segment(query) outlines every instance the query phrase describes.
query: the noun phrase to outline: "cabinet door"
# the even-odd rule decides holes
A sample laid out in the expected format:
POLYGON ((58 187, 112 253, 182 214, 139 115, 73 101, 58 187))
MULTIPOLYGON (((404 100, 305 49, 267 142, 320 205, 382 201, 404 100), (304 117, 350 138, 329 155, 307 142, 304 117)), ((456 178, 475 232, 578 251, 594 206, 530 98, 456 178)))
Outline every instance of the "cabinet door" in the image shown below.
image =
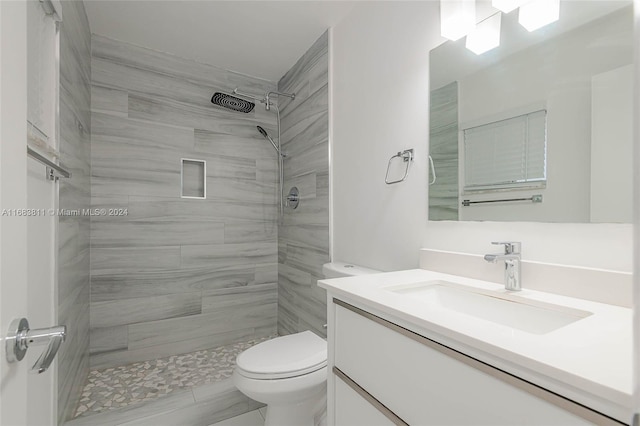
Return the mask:
MULTIPOLYGON (((508 383, 487 372, 476 368, 389 327, 383 319, 375 321, 342 306, 336 306, 335 355, 335 365, 344 373, 409 425, 548 425, 581 425, 594 424, 560 407, 508 383)), ((336 412, 341 410, 342 401, 336 397, 336 412)), ((440 346, 435 341, 430 344, 440 346)), ((572 401, 562 400, 574 405, 572 401)))

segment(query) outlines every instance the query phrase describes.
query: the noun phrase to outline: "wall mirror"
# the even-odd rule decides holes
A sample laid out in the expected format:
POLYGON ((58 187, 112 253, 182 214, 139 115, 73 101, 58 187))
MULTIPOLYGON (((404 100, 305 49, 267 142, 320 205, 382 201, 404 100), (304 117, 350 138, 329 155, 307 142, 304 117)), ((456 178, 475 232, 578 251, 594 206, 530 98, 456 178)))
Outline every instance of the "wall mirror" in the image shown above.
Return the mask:
MULTIPOLYGON (((632 1, 578 1, 561 1, 559 20, 531 33, 518 23, 518 10, 501 14, 501 33, 499 47, 478 55, 467 49, 464 38, 442 44, 430 52, 430 89, 429 220, 469 220, 598 223, 630 223, 632 219, 633 9, 632 1)), ((493 15, 498 11, 485 2, 484 17, 493 15)))

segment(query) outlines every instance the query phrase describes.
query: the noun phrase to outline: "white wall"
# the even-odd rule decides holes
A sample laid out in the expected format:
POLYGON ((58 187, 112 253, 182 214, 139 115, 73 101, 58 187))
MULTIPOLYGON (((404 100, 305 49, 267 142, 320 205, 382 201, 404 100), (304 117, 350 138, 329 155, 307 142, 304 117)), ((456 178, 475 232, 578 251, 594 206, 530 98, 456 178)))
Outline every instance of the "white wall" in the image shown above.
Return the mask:
POLYGON ((334 28, 332 42, 332 109, 333 131, 332 147, 333 233, 333 258, 385 270, 416 268, 427 220, 426 166, 428 133, 429 71, 429 51, 439 43, 439 7, 437 2, 362 2, 334 28), (388 159, 398 151, 414 147, 416 158, 406 182, 387 186, 384 181, 388 159))
POLYGON ((529 260, 632 271, 632 225, 468 222, 427 222, 427 170, 426 166, 428 131, 428 51, 443 41, 439 36, 439 10, 437 2, 367 2, 359 5, 333 30, 332 89, 333 137, 332 141, 333 239, 333 258, 384 270, 394 270, 418 267, 418 251, 420 247, 480 254, 495 250, 489 243, 499 239, 523 241, 523 258, 529 260), (386 186, 383 181, 388 158, 397 150, 411 147, 415 148, 417 157, 408 181, 398 185, 386 186))
POLYGON ((591 161, 590 204, 591 222, 611 222, 632 223, 633 201, 633 92, 628 89, 633 88, 633 76, 634 68, 632 64, 593 76, 592 81, 592 94, 591 161))
MULTIPOLYGON (((0 209, 17 209, 27 206, 26 153, 26 96, 27 90, 26 67, 26 44, 27 24, 26 6, 25 2, 9 2, 1 1, 0 9, 0 141, 0 209)), ((27 224, 26 217, 0 216, 0 313, 0 332, 4 336, 12 319, 26 316, 28 293, 25 284, 27 280, 27 224)), ((38 401, 30 401, 27 383, 28 370, 31 366, 26 362, 9 364, 6 360, 6 353, 4 349, 0 351, 0 424, 5 425, 27 424, 27 413, 30 407, 38 406, 38 401)))

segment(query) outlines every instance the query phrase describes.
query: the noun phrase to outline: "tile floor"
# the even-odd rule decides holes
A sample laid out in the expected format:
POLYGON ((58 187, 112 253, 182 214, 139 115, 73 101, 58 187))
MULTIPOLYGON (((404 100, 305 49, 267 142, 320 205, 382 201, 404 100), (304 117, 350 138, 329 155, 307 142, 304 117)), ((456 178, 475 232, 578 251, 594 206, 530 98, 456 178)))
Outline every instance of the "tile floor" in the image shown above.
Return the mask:
POLYGON ((257 410, 251 411, 246 413, 214 424, 209 426, 264 426, 265 416, 266 412, 266 408, 264 407, 257 410))
POLYGON ((270 336, 211 349, 135 363, 129 365, 90 371, 86 384, 83 390, 75 417, 82 417, 153 400, 179 389, 185 389, 222 380, 231 376, 237 355, 244 350, 256 344, 276 336, 270 336))

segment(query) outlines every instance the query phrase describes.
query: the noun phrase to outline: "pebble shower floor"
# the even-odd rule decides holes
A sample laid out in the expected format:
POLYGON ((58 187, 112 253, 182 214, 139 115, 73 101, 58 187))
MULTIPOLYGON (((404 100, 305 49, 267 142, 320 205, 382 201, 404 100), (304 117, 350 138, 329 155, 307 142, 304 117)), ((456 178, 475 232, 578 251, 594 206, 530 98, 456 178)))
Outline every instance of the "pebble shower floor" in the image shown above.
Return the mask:
POLYGON ((140 362, 118 367, 91 370, 88 376, 87 382, 83 389, 75 417, 80 417, 116 409, 153 400, 168 394, 176 390, 185 389, 226 379, 231 376, 237 355, 252 346, 276 336, 271 336, 200 351, 140 362))

